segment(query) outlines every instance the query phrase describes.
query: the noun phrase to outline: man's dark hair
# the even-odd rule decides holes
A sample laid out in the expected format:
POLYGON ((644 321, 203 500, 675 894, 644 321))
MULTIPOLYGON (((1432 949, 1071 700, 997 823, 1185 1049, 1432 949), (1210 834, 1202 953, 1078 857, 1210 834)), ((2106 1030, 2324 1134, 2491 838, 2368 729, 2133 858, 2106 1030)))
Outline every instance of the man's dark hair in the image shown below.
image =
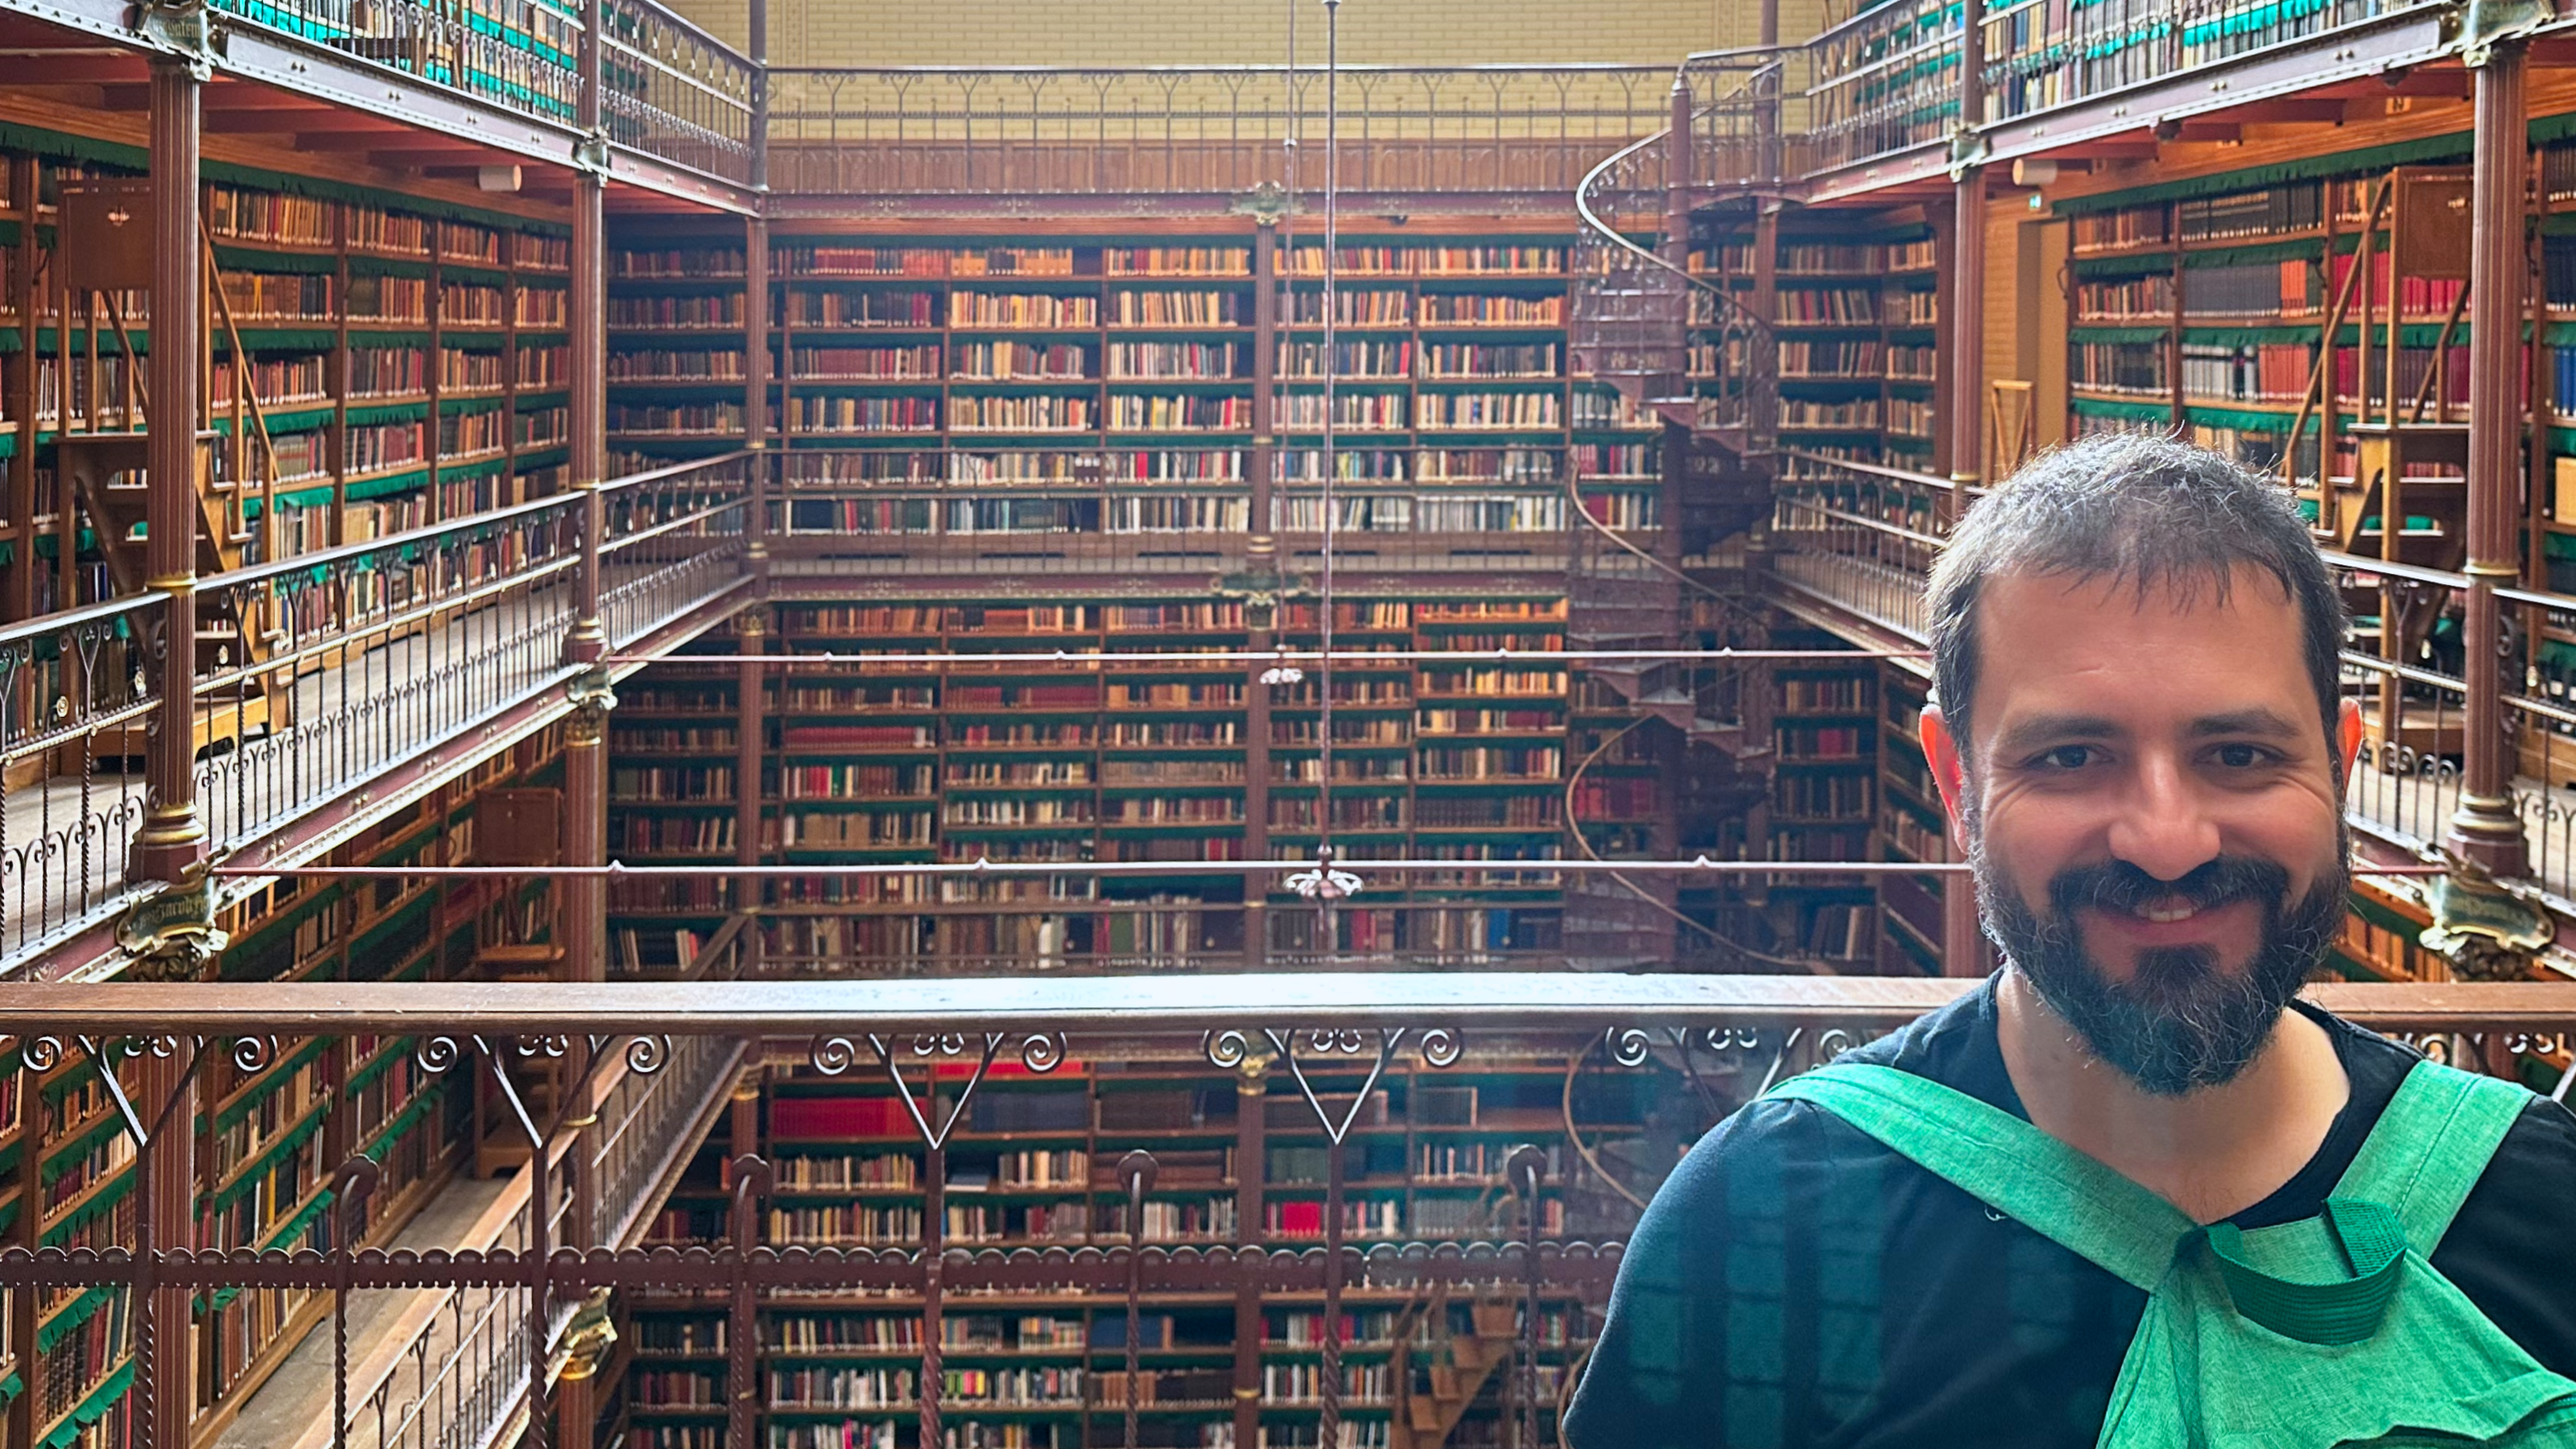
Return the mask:
POLYGON ((1931 572, 1927 590, 1936 698, 1965 758, 1978 664, 1976 607, 1984 580, 2010 574, 2062 576, 2071 584, 2106 577, 2132 584, 2140 593, 2170 587, 2188 604, 2205 584, 2223 604, 2238 568, 2250 566, 2272 576, 2301 613, 2304 658, 2330 747, 2337 733, 2339 657, 2346 621, 2340 596, 2288 489, 2213 452, 2164 437, 2126 432, 2097 435, 2040 455, 1966 512, 1931 572))

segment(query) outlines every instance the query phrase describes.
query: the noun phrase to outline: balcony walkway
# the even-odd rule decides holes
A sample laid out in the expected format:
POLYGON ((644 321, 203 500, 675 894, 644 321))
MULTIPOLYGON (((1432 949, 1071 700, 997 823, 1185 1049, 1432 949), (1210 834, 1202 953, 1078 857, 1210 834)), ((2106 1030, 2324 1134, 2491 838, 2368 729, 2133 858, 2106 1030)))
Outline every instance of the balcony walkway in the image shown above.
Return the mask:
MULTIPOLYGON (((486 729, 511 709, 565 686, 578 672, 562 663, 562 644, 574 614, 572 574, 564 570, 529 588, 389 637, 357 630, 350 650, 333 649, 295 680, 290 700, 268 702, 269 724, 229 701, 199 704, 200 728, 244 741, 198 761, 199 807, 219 857, 374 784, 369 805, 386 806, 390 771, 475 733, 474 760, 510 743, 486 729)), ((0 960, 22 960, 116 913, 131 901, 124 869, 147 804, 139 725, 132 732, 134 773, 110 766, 85 777, 67 774, 0 794, 0 960)), ((641 560, 604 567, 603 616, 613 647, 629 646, 718 596, 741 576, 729 557, 704 588, 662 588, 691 563, 641 560)))

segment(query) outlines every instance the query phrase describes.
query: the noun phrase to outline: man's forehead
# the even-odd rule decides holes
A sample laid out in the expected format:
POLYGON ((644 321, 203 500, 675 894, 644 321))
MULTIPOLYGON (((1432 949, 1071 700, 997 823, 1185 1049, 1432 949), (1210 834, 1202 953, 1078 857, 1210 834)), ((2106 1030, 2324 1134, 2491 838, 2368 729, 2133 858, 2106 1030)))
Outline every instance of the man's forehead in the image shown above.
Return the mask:
POLYGON ((2214 565, 2142 575, 2133 571, 2084 572, 2018 568, 1999 570, 1980 581, 1977 609, 1980 624, 1989 629, 1999 622, 2066 622, 2064 611, 2193 614, 2214 610, 2274 612, 2295 607, 2288 589, 2269 569, 2240 561, 2225 570, 2214 565))
POLYGON ((2240 569, 2221 597, 2214 570, 2193 581, 2160 581, 2142 589, 2132 578, 2018 573, 2003 575, 1980 598, 1975 730, 1990 740, 2006 729, 2019 737, 2025 716, 2094 717, 2126 729, 2190 729, 2196 720, 2261 711, 2295 715, 2310 692, 2300 617, 2276 579, 2260 569, 2240 569))

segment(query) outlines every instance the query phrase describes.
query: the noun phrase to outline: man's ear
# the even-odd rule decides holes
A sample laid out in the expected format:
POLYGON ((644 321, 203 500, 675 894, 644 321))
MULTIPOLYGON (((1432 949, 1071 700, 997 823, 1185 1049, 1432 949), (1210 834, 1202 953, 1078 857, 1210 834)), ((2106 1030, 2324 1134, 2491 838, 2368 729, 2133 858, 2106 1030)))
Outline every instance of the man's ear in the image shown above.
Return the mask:
POLYGON ((1961 804, 1964 791, 1963 774, 1957 742, 1949 731, 1946 720, 1938 706, 1928 704, 1921 712, 1918 723, 1919 738, 1950 824, 1950 833, 1957 859, 1966 859, 1968 844, 1961 804))
POLYGON ((2337 742, 2341 769, 2338 778, 2348 790, 2353 768, 2362 738, 2362 720, 2359 702, 2352 698, 2345 698, 2340 703, 2338 719, 2337 742))

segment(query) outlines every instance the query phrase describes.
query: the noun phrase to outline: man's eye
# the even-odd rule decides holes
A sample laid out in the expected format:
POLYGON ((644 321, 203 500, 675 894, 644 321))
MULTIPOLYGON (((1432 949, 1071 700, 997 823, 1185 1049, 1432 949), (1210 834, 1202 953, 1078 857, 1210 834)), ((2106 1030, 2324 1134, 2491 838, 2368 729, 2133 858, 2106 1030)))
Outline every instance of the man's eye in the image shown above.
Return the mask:
POLYGON ((2215 753, 2216 760, 2224 767, 2231 769, 2248 769, 2265 763, 2269 753, 2260 747, 2248 744, 2227 744, 2219 746, 2215 753))
POLYGON ((2061 770, 2074 770, 2082 768, 2091 761, 2094 747, 2086 745, 2067 745, 2058 747, 2044 753, 2040 758, 2040 762, 2044 767, 2061 770))

